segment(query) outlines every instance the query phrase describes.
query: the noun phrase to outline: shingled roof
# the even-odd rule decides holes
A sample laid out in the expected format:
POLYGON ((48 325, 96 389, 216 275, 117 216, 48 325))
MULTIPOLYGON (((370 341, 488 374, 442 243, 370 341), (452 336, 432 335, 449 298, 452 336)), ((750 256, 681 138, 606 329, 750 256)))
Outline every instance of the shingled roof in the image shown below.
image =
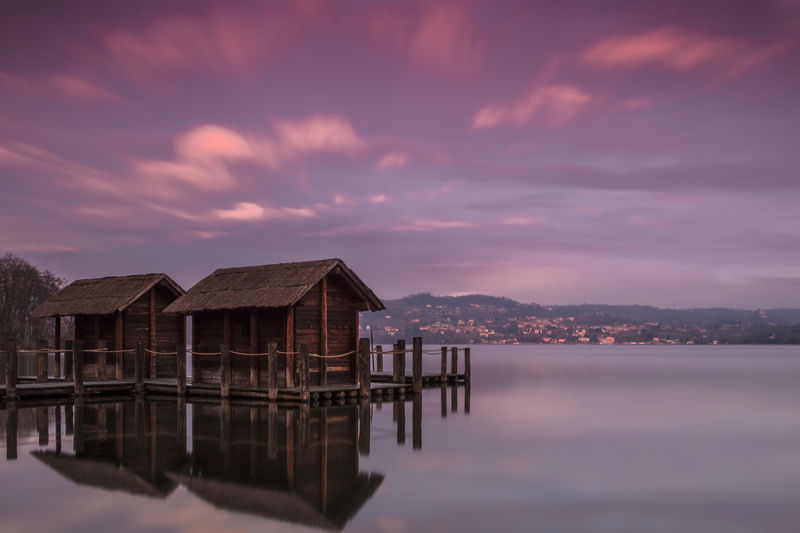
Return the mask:
POLYGON ((67 286, 35 309, 31 315, 34 319, 53 316, 88 315, 102 315, 111 314, 117 311, 122 311, 153 287, 163 281, 168 288, 177 296, 186 293, 183 289, 167 275, 159 273, 149 274, 109 277, 78 280, 67 286))
POLYGON ((167 307, 164 312, 188 314, 205 311, 241 309, 246 308, 284 308, 295 304, 315 285, 332 271, 341 275, 364 301, 367 309, 374 310, 385 309, 384 305, 368 287, 339 259, 334 259, 234 268, 219 269, 199 282, 187 292, 167 307))

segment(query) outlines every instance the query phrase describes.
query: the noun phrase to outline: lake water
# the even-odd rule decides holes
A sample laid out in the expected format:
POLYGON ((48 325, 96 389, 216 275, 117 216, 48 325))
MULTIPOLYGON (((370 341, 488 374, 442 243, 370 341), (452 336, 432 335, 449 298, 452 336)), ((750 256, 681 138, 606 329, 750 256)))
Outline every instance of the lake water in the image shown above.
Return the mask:
MULTIPOLYGON (((234 404, 128 400, 0 410, 3 437, 16 417, 16 445, 0 456, 0 528, 4 533, 54 531, 189 531, 208 532, 333 530, 402 532, 427 531, 701 532, 791 532, 800 531, 800 347, 721 346, 473 346, 471 388, 426 389, 420 401, 283 409, 234 404)), ((431 370, 438 368, 438 358, 427 358, 431 370)))

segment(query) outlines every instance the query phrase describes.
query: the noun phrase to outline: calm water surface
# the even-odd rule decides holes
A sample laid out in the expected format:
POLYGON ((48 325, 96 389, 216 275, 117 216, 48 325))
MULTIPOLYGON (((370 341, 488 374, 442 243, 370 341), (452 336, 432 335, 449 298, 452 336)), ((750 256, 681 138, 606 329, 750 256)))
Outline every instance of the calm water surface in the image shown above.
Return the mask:
MULTIPOLYGON (((800 347, 477 346, 473 348, 473 382, 470 388, 426 389, 420 401, 303 409, 273 409, 234 404, 120 400, 0 411, 3 437, 16 417, 16 448, 4 441, 0 463, 0 529, 4 532, 85 531, 276 531, 311 530, 380 531, 757 532, 800 531, 800 347)), ((427 358, 426 367, 438 369, 438 358, 427 358)))

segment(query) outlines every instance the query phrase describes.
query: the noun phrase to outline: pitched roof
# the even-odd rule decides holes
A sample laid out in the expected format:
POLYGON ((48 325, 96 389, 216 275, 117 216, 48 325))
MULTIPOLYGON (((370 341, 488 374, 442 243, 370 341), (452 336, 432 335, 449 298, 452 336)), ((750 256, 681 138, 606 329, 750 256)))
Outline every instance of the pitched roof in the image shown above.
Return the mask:
POLYGON ((220 269, 200 281, 196 285, 166 308, 164 312, 188 314, 205 311, 250 308, 283 308, 296 304, 307 292, 323 278, 333 271, 340 275, 363 300, 369 310, 381 310, 385 308, 383 304, 367 286, 338 258, 323 260, 220 269))
POLYGON ((34 319, 58 315, 62 316, 77 315, 100 315, 111 314, 126 308, 150 289, 162 281, 176 296, 182 295, 185 291, 173 280, 163 273, 109 277, 77 280, 64 288, 34 310, 31 315, 34 319))

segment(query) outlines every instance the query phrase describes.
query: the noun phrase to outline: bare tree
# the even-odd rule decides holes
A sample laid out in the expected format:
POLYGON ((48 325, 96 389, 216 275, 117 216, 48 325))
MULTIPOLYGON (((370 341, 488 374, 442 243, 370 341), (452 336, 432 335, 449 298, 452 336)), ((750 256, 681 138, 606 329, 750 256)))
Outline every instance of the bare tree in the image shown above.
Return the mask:
POLYGON ((19 346, 33 346, 35 340, 46 337, 52 327, 51 321, 33 320, 29 316, 33 309, 63 287, 64 281, 48 271, 42 271, 23 258, 12 254, 6 254, 0 258, 0 340, 4 343, 5 339, 14 338, 19 346))

